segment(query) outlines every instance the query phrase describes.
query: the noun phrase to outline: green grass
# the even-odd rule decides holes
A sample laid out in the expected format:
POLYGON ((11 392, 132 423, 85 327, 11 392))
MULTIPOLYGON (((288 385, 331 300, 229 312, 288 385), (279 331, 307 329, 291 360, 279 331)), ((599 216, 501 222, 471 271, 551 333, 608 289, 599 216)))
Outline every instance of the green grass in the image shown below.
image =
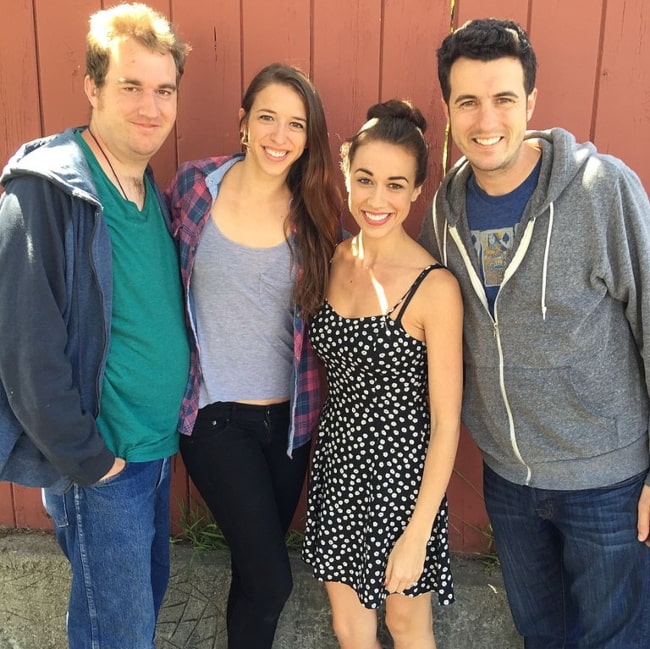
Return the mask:
MULTIPOLYGON (((221 530, 206 507, 202 504, 194 503, 190 505, 181 503, 181 518, 179 522, 182 531, 173 541, 187 543, 194 549, 198 551, 223 551, 229 549, 221 530)), ((286 539, 286 544, 289 550, 297 551, 301 549, 304 534, 296 530, 289 530, 286 539)))

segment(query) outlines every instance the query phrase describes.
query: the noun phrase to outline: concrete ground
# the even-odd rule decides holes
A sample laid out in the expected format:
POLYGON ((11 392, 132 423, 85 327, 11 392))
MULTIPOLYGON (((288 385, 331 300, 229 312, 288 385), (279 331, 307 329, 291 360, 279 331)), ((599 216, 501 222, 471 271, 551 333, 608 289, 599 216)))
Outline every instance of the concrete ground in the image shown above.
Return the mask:
MULTIPOLYGON (((45 533, 0 529, 0 649, 63 649, 67 646, 64 629, 64 620, 69 581, 68 566, 52 536, 45 533)), ((172 575, 167 597, 160 616, 157 635, 157 649, 226 649, 224 614, 229 577, 227 553, 213 552, 197 553, 187 546, 174 545, 172 549, 172 575)), ((438 649, 521 649, 524 645, 514 629, 507 606, 499 568, 488 568, 479 560, 455 558, 453 568, 457 602, 446 608, 434 607, 435 627, 438 649)), ((332 632, 327 598, 322 585, 314 579, 296 555, 293 559, 295 587, 278 627, 274 649, 337 649, 338 645, 332 632)), ((382 628, 381 635, 384 647, 391 647, 389 638, 382 628)))

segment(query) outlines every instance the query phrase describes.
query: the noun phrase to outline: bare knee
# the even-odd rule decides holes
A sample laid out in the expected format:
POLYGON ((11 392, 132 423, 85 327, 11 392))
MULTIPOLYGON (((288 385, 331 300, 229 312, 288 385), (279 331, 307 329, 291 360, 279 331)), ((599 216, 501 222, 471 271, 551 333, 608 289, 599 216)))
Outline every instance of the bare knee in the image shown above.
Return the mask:
POLYGON ((417 602, 412 599, 400 596, 400 601, 393 600, 389 602, 386 608, 386 624, 394 643, 395 649, 410 648, 435 649, 435 642, 433 632, 433 621, 430 605, 422 607, 422 602, 417 602))
POLYGON ((332 625, 341 649, 381 649, 377 636, 377 625, 376 610, 368 609, 363 606, 354 590, 348 586, 340 583, 326 582, 326 587, 332 608, 332 625))
POLYGON ((387 608, 385 619, 386 625, 395 643, 409 638, 413 633, 414 622, 411 614, 403 607, 397 610, 394 608, 387 608))
POLYGON ((376 625, 372 625, 361 623, 348 616, 333 616, 332 623, 333 629, 339 643, 341 649, 379 649, 376 625))

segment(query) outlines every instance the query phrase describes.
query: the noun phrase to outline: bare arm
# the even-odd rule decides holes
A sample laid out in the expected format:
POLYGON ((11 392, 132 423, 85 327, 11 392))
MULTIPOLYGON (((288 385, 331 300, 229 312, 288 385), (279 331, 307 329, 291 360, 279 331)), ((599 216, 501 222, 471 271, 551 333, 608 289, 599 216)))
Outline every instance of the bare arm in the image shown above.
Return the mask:
POLYGON ((395 545, 389 557, 386 574, 386 587, 389 592, 401 592, 417 581, 423 570, 427 543, 430 537, 433 524, 447 487, 453 469, 460 431, 460 413, 462 394, 462 329, 463 307, 459 288, 455 279, 448 271, 436 270, 423 283, 413 301, 413 306, 418 308, 427 346, 431 432, 420 490, 411 519, 404 532, 395 545))

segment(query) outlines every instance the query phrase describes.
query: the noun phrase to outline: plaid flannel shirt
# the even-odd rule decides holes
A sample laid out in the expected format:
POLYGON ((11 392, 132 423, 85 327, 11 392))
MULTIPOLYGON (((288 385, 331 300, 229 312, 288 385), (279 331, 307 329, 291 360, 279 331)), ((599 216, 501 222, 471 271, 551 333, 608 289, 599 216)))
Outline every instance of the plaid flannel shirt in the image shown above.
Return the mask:
MULTIPOLYGON (((165 195, 171 210, 173 235, 179 242, 179 252, 188 326, 191 332, 191 359, 190 374, 181 409, 179 429, 182 434, 191 435, 198 411, 201 373, 194 312, 190 287, 190 281, 196 253, 203 229, 210 217, 210 209, 218 193, 220 184, 227 170, 244 156, 239 154, 231 156, 214 157, 182 164, 165 195)), ((320 383, 318 363, 307 334, 305 323, 297 304, 294 308, 294 346, 293 369, 290 388, 291 420, 287 453, 291 456, 292 450, 307 443, 316 427, 320 409, 320 383)))

